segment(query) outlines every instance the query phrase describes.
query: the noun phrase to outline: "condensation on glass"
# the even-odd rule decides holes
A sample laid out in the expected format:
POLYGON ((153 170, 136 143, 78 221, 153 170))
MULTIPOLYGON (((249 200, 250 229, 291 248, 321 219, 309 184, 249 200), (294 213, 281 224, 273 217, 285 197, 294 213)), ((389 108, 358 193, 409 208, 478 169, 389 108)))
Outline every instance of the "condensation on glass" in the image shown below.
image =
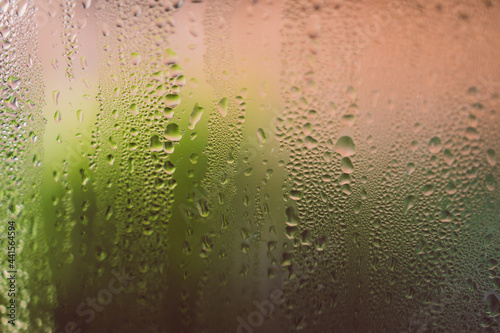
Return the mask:
MULTIPOLYGON (((17 327, 7 324, 8 280, 0 279, 0 332, 495 332, 500 331, 500 199, 497 155, 500 150, 500 3, 493 0, 444 1, 250 0, 150 0, 146 1, 0 0, 0 122, 1 126, 0 229, 3 238, 9 220, 17 221, 17 327)), ((1 270, 7 269, 6 247, 2 245, 1 270)))

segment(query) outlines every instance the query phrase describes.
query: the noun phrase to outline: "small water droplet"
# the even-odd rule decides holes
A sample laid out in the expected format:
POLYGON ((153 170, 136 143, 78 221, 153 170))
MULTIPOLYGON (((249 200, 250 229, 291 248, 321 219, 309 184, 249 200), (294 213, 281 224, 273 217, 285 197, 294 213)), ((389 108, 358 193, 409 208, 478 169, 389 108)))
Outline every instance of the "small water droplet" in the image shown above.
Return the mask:
POLYGON ((132 64, 136 66, 139 65, 142 60, 142 56, 138 53, 136 52, 132 52, 131 54, 131 58, 132 64))
POLYGON ((451 179, 445 187, 445 191, 449 194, 452 195, 456 193, 457 189, 457 187, 454 181, 452 180, 451 179))
POLYGON ((261 128, 260 127, 257 131, 257 137, 259 141, 259 146, 262 148, 266 140, 266 135, 263 129, 261 128))
POLYGON ((108 24, 104 22, 104 23, 101 24, 101 31, 102 35, 106 37, 109 36, 110 32, 110 28, 108 24))
POLYGON ((137 116, 139 112, 139 108, 137 104, 134 103, 130 105, 129 110, 132 114, 132 115, 137 116))
POLYGON ((319 35, 321 28, 321 17, 317 14, 313 14, 311 15, 310 15, 307 22, 306 31, 309 37, 312 38, 317 38, 319 35))
POLYGON ((487 152, 487 161, 491 166, 495 166, 497 162, 496 161, 496 154, 494 150, 492 149, 488 149, 487 152))
POLYGON ((58 110, 57 109, 54 115, 54 120, 57 122, 55 123, 59 123, 62 119, 61 116, 61 112, 58 110))
POLYGON ((434 191, 435 186, 432 184, 428 184, 423 187, 422 191, 425 196, 427 196, 431 195, 434 191))

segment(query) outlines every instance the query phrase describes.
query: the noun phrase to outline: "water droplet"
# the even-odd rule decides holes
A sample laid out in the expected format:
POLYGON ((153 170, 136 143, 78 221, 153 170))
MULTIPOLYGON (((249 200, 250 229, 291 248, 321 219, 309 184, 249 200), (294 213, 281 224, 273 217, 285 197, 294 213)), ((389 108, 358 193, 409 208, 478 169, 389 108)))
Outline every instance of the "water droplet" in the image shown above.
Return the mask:
POLYGON ((355 120, 355 115, 351 114, 345 114, 347 115, 343 115, 341 121, 343 126, 350 127, 354 126, 355 120))
POLYGON ((194 164, 195 164, 199 161, 198 160, 199 157, 197 153, 192 153, 194 154, 191 154, 189 158, 191 163, 194 164))
POLYGON ((422 191, 425 196, 427 196, 431 195, 434 191, 435 186, 432 184, 428 184, 423 187, 422 191))
POLYGON ((0 0, 0 13, 6 13, 8 10, 10 5, 10 1, 8 0, 0 0))
POLYGON ((495 292, 491 292, 485 297, 486 307, 486 312, 489 316, 494 317, 498 317, 500 314, 500 298, 495 292))
POLYGON ((343 172, 347 174, 351 174, 354 170, 354 167, 350 158, 348 157, 344 157, 341 161, 341 165, 340 167, 343 172))
POLYGON ((294 226, 298 225, 299 221, 294 207, 288 207, 286 210, 286 224, 289 226, 294 226))
POLYGON ((153 151, 162 151, 163 149, 163 145, 158 135, 154 134, 151 138, 150 146, 150 150, 153 151))
POLYGON ((112 149, 116 150, 118 147, 116 143, 115 143, 113 138, 110 135, 108 142, 109 140, 109 144, 112 149))
POLYGON ((188 127, 190 130, 194 130, 195 127, 197 123, 198 123, 202 116, 204 111, 204 108, 199 106, 198 103, 196 103, 191 114, 188 127))
POLYGON ((163 57, 163 62, 165 65, 169 65, 176 64, 178 61, 178 54, 171 49, 169 48, 165 50, 163 57))
POLYGON ((448 149, 445 149, 444 152, 444 158, 446 163, 450 166, 452 165, 455 160, 454 157, 453 153, 448 149))
POLYGON ((88 66, 87 60, 85 56, 82 56, 80 59, 81 66, 82 70, 86 70, 88 66))
POLYGON ((408 175, 410 175, 416 170, 416 166, 415 163, 411 162, 407 164, 407 169, 408 175))
POLYGON ((344 194, 349 195, 352 193, 352 190, 349 184, 346 184, 341 186, 341 190, 344 194))
POLYGON ((108 164, 113 165, 114 163, 114 156, 112 154, 108 154, 107 157, 108 164))
POLYGON ((465 135, 468 140, 478 140, 480 137, 479 133, 476 128, 472 127, 468 127, 466 130, 465 135))
POLYGON ((28 5, 28 0, 21 0, 18 4, 17 10, 16 11, 16 15, 17 13, 18 17, 22 17, 26 12, 28 5))
POLYGON ((137 116, 139 112, 139 108, 137 104, 134 103, 130 105, 129 110, 132 114, 132 115, 137 116))
POLYGON ((488 149, 487 152, 487 161, 491 166, 495 166, 496 164, 496 154, 494 150, 492 149, 488 149))
POLYGON ((132 10, 132 12, 133 16, 138 17, 142 12, 142 10, 140 6, 139 5, 135 5, 131 8, 132 10))
POLYGON ((453 215, 447 210, 445 210, 440 213, 439 220, 443 222, 451 222, 453 219, 453 215))
POLYGON ((351 178, 349 174, 344 174, 346 173, 342 174, 341 174, 338 181, 340 186, 341 185, 350 184, 351 182, 351 178))
POLYGON ((166 119, 170 119, 172 118, 174 114, 174 110, 173 109, 169 107, 165 107, 163 112, 164 116, 166 119))
POLYGON ((82 123, 83 121, 83 111, 80 109, 76 111, 78 122, 82 123))
POLYGON ((263 129, 261 128, 260 127, 257 131, 257 137, 259 141, 259 146, 262 148, 266 140, 266 135, 263 129))
POLYGON ((165 103, 168 107, 173 108, 179 105, 181 101, 181 99, 179 95, 175 94, 167 94, 165 103))
POLYGON ((18 89, 21 81, 20 78, 13 76, 9 76, 7 80, 7 84, 12 88, 10 89, 16 90, 18 89))
POLYGON ((82 0, 82 5, 84 9, 88 9, 89 8, 91 4, 91 0, 82 0))
POLYGON ((228 109, 227 101, 228 101, 226 97, 223 97, 219 102, 217 106, 218 110, 222 117, 225 117, 227 114, 227 107, 228 109))
POLYGON ((485 179, 486 187, 489 191, 494 191, 496 185, 496 181, 493 175, 489 174, 491 175, 486 176, 486 181, 485 179))
POLYGON ((415 198, 412 194, 404 199, 404 203, 403 214, 405 214, 414 206, 415 202, 415 198))
POLYGON ((165 130, 164 135, 167 140, 174 141, 179 141, 182 137, 182 135, 180 129, 178 125, 174 123, 167 125, 167 127, 165 130))
POLYGON ((58 110, 57 109, 54 115, 54 120, 57 122, 55 123, 59 123, 62 119, 61 116, 61 112, 58 110))
POLYGON ((356 90, 353 86, 349 86, 346 90, 346 91, 345 95, 350 102, 355 102, 357 98, 357 94, 356 90))
POLYGON ((312 149, 317 147, 318 145, 318 141, 311 136, 306 136, 305 140, 304 141, 305 145, 308 149, 312 149))
POLYGON ((197 201, 197 205, 196 205, 200 216, 205 217, 207 217, 208 216, 210 211, 209 212, 208 202, 205 198, 201 198, 197 201))
POLYGON ((318 37, 319 34, 321 29, 321 17, 317 14, 314 14, 310 15, 308 20, 307 22, 306 31, 310 38, 314 38, 318 37))
POLYGON ((132 64, 136 66, 139 65, 142 60, 142 56, 138 53, 136 52, 132 52, 131 54, 131 58, 132 64))
POLYGON ((19 106, 17 99, 15 96, 10 96, 6 101, 6 106, 11 109, 14 110, 16 110, 19 106))
POLYGON ((101 26, 101 31, 102 35, 106 37, 109 36, 110 32, 110 28, 108 24, 106 23, 102 23, 101 26))
POLYGON ((290 191, 290 198, 293 200, 300 200, 302 197, 302 192, 297 190, 294 190, 290 191))
POLYGON ((452 195, 456 193, 457 189, 457 187, 454 181, 452 180, 451 179, 445 187, 445 191, 449 194, 452 195))
POLYGON ((433 137, 429 142, 429 144, 428 146, 431 153, 435 154, 442 150, 442 144, 440 139, 436 136, 437 137, 433 137))
POLYGON ((183 71, 181 67, 177 64, 172 64, 170 68, 170 77, 175 78, 181 76, 183 73, 183 71))
POLYGON ((164 164, 164 168, 165 172, 169 174, 173 174, 175 172, 176 168, 170 161, 166 161, 164 164))
POLYGON ((57 107, 59 98, 60 94, 60 91, 56 90, 54 90, 52 94, 54 104, 55 104, 57 107))
POLYGON ((488 269, 490 270, 494 270, 498 265, 498 261, 494 259, 489 259, 487 262, 488 269))
POLYGON ((347 136, 342 136, 344 137, 339 138, 335 146, 335 152, 339 153, 342 157, 347 157, 351 156, 355 154, 355 145, 351 137, 347 136))

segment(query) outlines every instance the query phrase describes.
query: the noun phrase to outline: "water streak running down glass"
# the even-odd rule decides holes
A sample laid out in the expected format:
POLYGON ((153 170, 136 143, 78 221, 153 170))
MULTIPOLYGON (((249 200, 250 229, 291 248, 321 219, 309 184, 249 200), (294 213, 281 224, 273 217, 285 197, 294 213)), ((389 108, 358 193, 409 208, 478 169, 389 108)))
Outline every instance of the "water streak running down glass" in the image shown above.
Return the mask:
POLYGON ((0 332, 82 333, 87 332, 399 332, 500 332, 500 200, 498 155, 500 145, 500 2, 496 0, 407 1, 403 0, 140 0, 0 0, 0 245, 0 332), (9 221, 15 222, 15 296, 9 279, 9 221), (15 303, 15 326, 12 321, 12 299, 15 303))

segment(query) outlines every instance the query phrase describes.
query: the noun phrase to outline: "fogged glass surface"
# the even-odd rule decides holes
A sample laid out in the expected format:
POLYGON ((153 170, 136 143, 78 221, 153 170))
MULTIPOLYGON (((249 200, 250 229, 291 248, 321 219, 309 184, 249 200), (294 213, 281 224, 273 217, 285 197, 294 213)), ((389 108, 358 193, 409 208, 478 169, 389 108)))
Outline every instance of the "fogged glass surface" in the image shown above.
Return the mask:
POLYGON ((500 204, 498 154, 500 150, 500 2, 493 0, 408 1, 300 0, 130 0, 0 0, 0 116, 1 130, 0 207, 2 247, 0 293, 0 332, 370 332, 500 332, 500 204), (16 222, 16 321, 11 325, 7 247, 8 220, 16 222))

